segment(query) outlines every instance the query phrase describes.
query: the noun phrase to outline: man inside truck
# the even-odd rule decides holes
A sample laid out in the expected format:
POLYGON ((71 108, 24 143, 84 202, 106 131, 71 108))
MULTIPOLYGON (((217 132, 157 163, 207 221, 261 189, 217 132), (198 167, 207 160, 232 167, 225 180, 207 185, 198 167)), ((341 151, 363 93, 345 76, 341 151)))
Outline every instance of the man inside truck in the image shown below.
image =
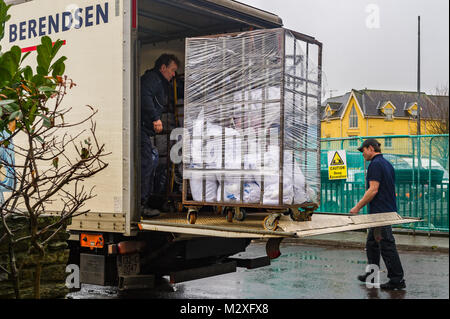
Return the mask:
POLYGON ((161 119, 161 115, 168 103, 169 99, 169 85, 177 70, 180 63, 177 57, 173 55, 164 53, 155 62, 153 69, 147 70, 141 78, 141 210, 142 216, 149 217, 159 216, 159 210, 152 208, 149 199, 153 189, 154 179, 154 175, 158 162, 159 157, 157 148, 152 144, 151 137, 163 131, 163 125, 161 119))

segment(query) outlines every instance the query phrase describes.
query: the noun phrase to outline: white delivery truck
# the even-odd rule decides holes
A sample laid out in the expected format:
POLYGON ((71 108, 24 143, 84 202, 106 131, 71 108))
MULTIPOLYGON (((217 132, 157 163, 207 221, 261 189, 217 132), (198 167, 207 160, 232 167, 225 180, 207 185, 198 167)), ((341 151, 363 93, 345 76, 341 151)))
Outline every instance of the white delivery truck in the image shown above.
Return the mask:
MULTIPOLYGON (((185 281, 235 271, 237 267, 253 268, 270 264, 267 256, 254 259, 238 259, 229 257, 243 251, 256 238, 266 238, 268 256, 277 258, 280 240, 285 237, 299 238, 320 234, 394 224, 415 222, 392 213, 375 216, 356 216, 325 214, 316 214, 308 221, 298 222, 281 215, 278 231, 273 231, 252 227, 252 217, 236 227, 236 223, 214 224, 192 224, 172 219, 142 220, 140 209, 140 135, 140 76, 151 67, 161 53, 173 53, 181 59, 180 73, 184 73, 185 39, 189 37, 282 27, 282 20, 276 15, 230 0, 32 0, 19 1, 10 9, 11 19, 7 24, 1 46, 6 49, 17 44, 23 52, 34 51, 42 36, 65 40, 60 53, 68 57, 65 73, 78 85, 65 97, 64 104, 73 107, 72 117, 83 116, 83 105, 92 105, 99 111, 95 118, 98 139, 106 145, 106 151, 112 153, 106 159, 109 165, 105 170, 86 181, 87 186, 95 186, 96 197, 86 204, 90 212, 74 218, 68 228, 71 253, 69 263, 80 264, 81 282, 101 285, 117 284, 122 288, 150 287, 157 276, 170 275, 171 282, 185 281)), ((322 44, 310 36, 296 34, 305 41, 319 47, 319 73, 322 44)), ((170 136, 175 142, 180 143, 178 133, 170 136)), ((48 208, 57 214, 57 207, 48 208)))

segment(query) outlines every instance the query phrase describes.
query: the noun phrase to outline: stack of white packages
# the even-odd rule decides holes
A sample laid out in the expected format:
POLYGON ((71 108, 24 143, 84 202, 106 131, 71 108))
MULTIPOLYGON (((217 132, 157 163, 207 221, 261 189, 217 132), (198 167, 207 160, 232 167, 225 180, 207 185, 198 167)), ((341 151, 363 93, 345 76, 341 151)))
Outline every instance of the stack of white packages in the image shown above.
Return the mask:
POLYGON ((206 132, 208 136, 213 136, 212 140, 207 141, 205 153, 208 155, 206 159, 203 159, 203 141, 198 137, 201 137, 203 133, 203 128, 204 122, 202 114, 193 123, 193 137, 191 150, 195 150, 192 153, 192 161, 189 168, 195 169, 190 174, 190 185, 193 199, 196 201, 202 201, 203 186, 202 182, 203 176, 205 179, 205 201, 210 202, 217 202, 217 193, 218 183, 215 174, 207 174, 202 170, 198 170, 203 167, 203 162, 205 162, 206 169, 220 168, 219 157, 221 161, 221 148, 218 142, 222 133, 222 127, 208 123, 206 126, 206 132))
MULTIPOLYGON (((264 188, 263 205, 279 205, 279 167, 280 151, 278 145, 270 145, 264 155, 264 168, 261 164, 261 155, 258 144, 251 149, 257 152, 241 155, 242 134, 237 130, 230 128, 225 128, 225 147, 224 168, 228 172, 222 173, 222 136, 223 131, 221 127, 207 122, 206 134, 210 138, 206 141, 205 150, 202 160, 202 140, 193 138, 192 147, 196 151, 193 155, 193 162, 190 168, 203 168, 202 163, 205 162, 205 168, 210 170, 210 174, 200 170, 192 172, 190 180, 191 191, 194 201, 202 201, 202 178, 205 177, 205 202, 241 202, 241 180, 243 180, 243 203, 260 203, 261 194, 262 174, 264 178, 264 188), (224 187, 223 196, 221 184, 222 178, 224 187), (244 171, 242 171, 242 160, 244 165, 244 171)), ((293 166, 293 152, 285 149, 284 153, 283 172, 283 205, 301 204, 309 200, 305 188, 305 178, 298 165, 293 166)), ((200 136, 203 132, 204 119, 199 119, 194 121, 193 127, 194 131, 193 136, 200 136)))

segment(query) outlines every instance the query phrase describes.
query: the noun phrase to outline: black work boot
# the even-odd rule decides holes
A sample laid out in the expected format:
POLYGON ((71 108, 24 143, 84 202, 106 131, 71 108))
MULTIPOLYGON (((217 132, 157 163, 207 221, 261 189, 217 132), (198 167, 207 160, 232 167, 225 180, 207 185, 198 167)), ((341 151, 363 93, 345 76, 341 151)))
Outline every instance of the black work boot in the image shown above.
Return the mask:
POLYGON ((362 275, 358 275, 357 279, 360 281, 365 283, 367 278, 370 274, 371 273, 366 273, 362 275))
POLYGON ((141 207, 141 212, 142 216, 147 218, 159 216, 160 215, 160 211, 157 209, 149 208, 145 207, 141 207))
POLYGON ((398 290, 406 288, 405 280, 401 280, 401 281, 397 283, 393 282, 390 281, 384 284, 382 284, 381 283, 380 288, 383 289, 391 290, 400 289, 398 290))

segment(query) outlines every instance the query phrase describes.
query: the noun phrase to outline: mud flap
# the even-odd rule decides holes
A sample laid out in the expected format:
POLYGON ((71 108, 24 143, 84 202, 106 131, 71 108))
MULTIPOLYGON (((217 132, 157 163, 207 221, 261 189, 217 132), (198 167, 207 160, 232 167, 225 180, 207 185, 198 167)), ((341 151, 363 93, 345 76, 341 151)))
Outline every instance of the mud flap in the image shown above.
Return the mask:
POLYGON ((266 251, 267 255, 270 259, 274 259, 278 258, 281 254, 280 249, 280 244, 283 239, 283 237, 279 237, 281 238, 269 238, 266 244, 266 251))

